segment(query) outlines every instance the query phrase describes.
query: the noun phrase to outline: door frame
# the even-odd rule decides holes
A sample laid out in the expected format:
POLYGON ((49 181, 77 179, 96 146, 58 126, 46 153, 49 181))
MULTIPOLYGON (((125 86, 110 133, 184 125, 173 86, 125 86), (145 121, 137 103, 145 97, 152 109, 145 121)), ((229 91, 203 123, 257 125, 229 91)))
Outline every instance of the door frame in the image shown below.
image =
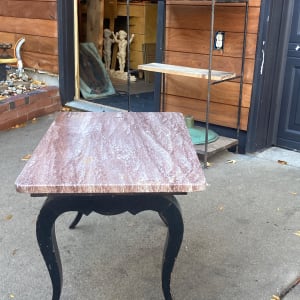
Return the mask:
POLYGON ((276 144, 280 112, 282 94, 284 81, 284 74, 287 58, 288 42, 291 28, 294 0, 262 0, 258 37, 255 65, 251 105, 249 115, 246 152, 254 152, 269 147, 276 144))
MULTIPOLYGON (((75 63, 76 56, 78 55, 78 48, 76 51, 75 41, 76 37, 74 35, 75 26, 76 22, 74 22, 74 7, 77 3, 77 0, 57 0, 57 12, 58 18, 57 22, 58 26, 58 36, 59 66, 59 82, 61 102, 63 105, 70 101, 74 100, 75 96, 78 92, 78 84, 76 76, 79 72, 75 63)), ((158 14, 158 30, 157 34, 159 37, 156 50, 157 55, 161 55, 162 47, 162 41, 159 40, 162 38, 163 27, 162 30, 160 26, 164 20, 164 15, 160 16, 158 14)), ((160 106, 160 96, 154 97, 155 105, 155 110, 159 112, 160 106)), ((156 88, 161 78, 156 74, 155 84, 156 88)), ((159 0, 158 4, 161 8, 164 4, 165 0, 159 0)), ((161 91, 156 90, 156 94, 161 91)))
POLYGON ((70 0, 57 0, 58 26, 58 36, 59 66, 59 85, 61 101, 63 105, 67 102, 74 100, 75 92, 75 59, 74 36, 74 1, 70 0))

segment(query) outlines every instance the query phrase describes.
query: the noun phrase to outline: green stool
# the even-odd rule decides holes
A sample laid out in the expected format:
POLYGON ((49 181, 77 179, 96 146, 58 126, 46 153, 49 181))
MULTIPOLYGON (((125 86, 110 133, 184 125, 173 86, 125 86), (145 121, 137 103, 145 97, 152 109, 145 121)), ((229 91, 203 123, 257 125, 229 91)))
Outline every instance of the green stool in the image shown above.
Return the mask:
MULTIPOLYGON (((201 127, 194 127, 194 120, 192 116, 186 116, 185 119, 186 124, 188 128, 193 144, 196 145, 205 144, 206 134, 206 129, 201 127)), ((219 135, 213 131, 212 130, 208 130, 208 143, 210 143, 216 141, 219 137, 219 135)))

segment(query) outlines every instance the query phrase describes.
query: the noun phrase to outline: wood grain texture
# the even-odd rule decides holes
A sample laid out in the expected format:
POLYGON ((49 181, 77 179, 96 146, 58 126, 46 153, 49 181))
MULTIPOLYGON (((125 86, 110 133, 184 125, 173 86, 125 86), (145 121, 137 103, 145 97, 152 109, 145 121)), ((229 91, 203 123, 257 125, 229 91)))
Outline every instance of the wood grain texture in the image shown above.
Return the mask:
MULTIPOLYGON (((209 50, 211 15, 211 1, 173 0, 167 0, 166 23, 166 43, 165 62, 170 64, 207 69, 209 62, 209 50)), ((212 69, 241 74, 245 8, 245 3, 217 3, 215 9, 215 16, 214 31, 225 31, 224 49, 220 51, 213 50, 213 62, 212 69)), ((190 78, 186 78, 168 74, 166 78, 166 101, 164 109, 168 111, 179 111, 185 114, 193 115, 196 120, 204 121, 207 95, 207 81, 190 78)), ((241 105, 241 128, 247 131, 247 126, 251 97, 258 28, 261 0, 249 0, 249 8, 246 53, 243 90, 241 105)), ((211 92, 211 111, 209 117, 210 123, 233 128, 237 128, 237 114, 239 102, 239 80, 232 81, 213 86, 211 92)))
POLYGON ((0 16, 1 32, 6 32, 24 34, 33 35, 38 36, 51 37, 58 38, 57 28, 57 24, 56 20, 29 19, 23 18, 19 18, 0 16))
MULTIPOLYGON (((172 95, 166 95, 165 108, 166 111, 179 112, 183 113, 185 115, 193 115, 194 119, 205 122, 206 118, 206 101, 204 100, 186 98, 172 95)), ((222 126, 233 128, 237 128, 237 122, 238 108, 239 107, 220 103, 211 102, 210 109, 209 119, 210 123, 222 126)), ((247 126, 249 110, 248 108, 241 107, 241 130, 247 130, 247 126)))
POLYGON ((58 55, 57 39, 55 38, 36 36, 13 33, 0 32, 0 40, 8 43, 12 43, 13 45, 22 37, 24 37, 26 41, 23 45, 22 48, 22 52, 35 52, 43 54, 56 55, 58 55))
MULTIPOLYGON (((187 53, 172 51, 166 51, 165 55, 165 59, 167 64, 179 65, 193 68, 208 69, 209 56, 195 53, 187 53)), ((230 72, 235 73, 239 76, 241 69, 241 64, 242 62, 240 58, 232 57, 215 56, 213 59, 212 69, 226 72, 230 72)), ((245 59, 244 82, 247 83, 252 83, 253 79, 254 65, 254 59, 245 59)))
MULTIPOLYGON (((172 28, 166 28, 166 50, 169 51, 175 50, 179 52, 205 54, 209 54, 210 31, 197 30, 172 28)), ((244 37, 243 33, 229 32, 225 32, 225 38, 224 49, 221 51, 214 51, 213 54, 216 55, 228 57, 242 57, 243 37, 244 37)), ((247 39, 246 58, 255 58, 256 49, 257 35, 255 34, 248 34, 247 39)))
MULTIPOLYGON (((184 78, 180 76, 172 75, 168 75, 166 82, 166 93, 184 97, 187 98, 201 99, 203 100, 207 99, 207 81, 193 78, 184 78)), ((225 82, 221 84, 213 85, 211 89, 211 101, 217 103, 221 103, 231 105, 238 106, 239 95, 240 89, 240 84, 237 82, 225 82)), ((241 106, 249 108, 250 107, 250 103, 252 88, 252 84, 243 84, 243 94, 241 106)))
POLYGON ((46 70, 51 73, 56 74, 58 74, 58 56, 42 54, 38 53, 30 52, 24 52, 22 55, 22 59, 25 65, 38 70, 46 70))
MULTIPOLYGON (((197 78, 202 79, 208 79, 209 75, 209 71, 206 69, 201 69, 174 65, 157 63, 148 63, 150 64, 146 64, 140 65, 139 64, 138 69, 147 71, 158 72, 166 74, 180 75, 181 76, 197 78)), ((216 81, 217 80, 223 80, 235 77, 235 73, 224 72, 215 70, 211 70, 211 79, 216 81)))
POLYGON ((122 113, 67 112, 69 113, 60 113, 39 144, 16 181, 16 190, 21 192, 42 194, 55 193, 182 193, 203 190, 206 184, 202 169, 181 113, 122 113))
POLYGON ((249 6, 253 6, 260 7, 261 5, 261 0, 249 0, 249 6))
MULTIPOLYGON (((175 5, 168 5, 166 13, 166 27, 175 28, 195 29, 209 31, 210 27, 211 10, 210 6, 175 5)), ((230 32, 244 32, 244 22, 245 8, 243 7, 217 6, 215 13, 215 29, 230 32)), ((259 7, 250 7, 248 18, 248 33, 252 33, 257 34, 260 9, 259 7)))
POLYGON ((87 13, 86 34, 86 42, 93 42, 98 50, 100 55, 102 56, 103 40, 103 29, 104 7, 104 0, 95 0, 93 1, 87 1, 87 13))
MULTIPOLYGON (((180 5, 191 5, 195 6, 195 5, 199 6, 203 6, 203 5, 207 6, 211 6, 212 1, 198 0, 199 1, 191 0, 166 0, 166 3, 170 5, 171 4, 180 5)), ((225 3, 227 2, 221 3, 217 3, 216 1, 216 6, 231 6, 229 7, 237 6, 245 6, 245 3, 242 2, 238 3, 225 3)), ((260 7, 261 1, 262 0, 249 0, 249 4, 250 8, 251 6, 255 7, 256 6, 260 7)))
MULTIPOLYGON (((43 53, 32 52, 26 51, 21 51, 21 55, 23 63, 25 67, 29 67, 33 69, 47 71, 50 73, 54 74, 58 74, 58 55, 51 55, 43 53)), ((17 63, 10 63, 14 66, 17 66, 17 63)), ((13 57, 13 51, 9 51, 9 52, 13 57)))
POLYGON ((55 1, 35 1, 13 0, 1 0, 0 11, 0 15, 2 16, 22 18, 36 19, 55 20, 57 19, 57 5, 55 1))
MULTIPOLYGON (((57 20, 57 0, 2 0, 0 8, 0 21, 1 25, 0 30, 0 40, 4 42, 15 44, 20 37, 25 37, 26 41, 22 47, 21 52, 22 59, 25 67, 46 71, 53 73, 58 73, 58 43, 57 20)), ((9 55, 14 55, 11 51, 9 55)))

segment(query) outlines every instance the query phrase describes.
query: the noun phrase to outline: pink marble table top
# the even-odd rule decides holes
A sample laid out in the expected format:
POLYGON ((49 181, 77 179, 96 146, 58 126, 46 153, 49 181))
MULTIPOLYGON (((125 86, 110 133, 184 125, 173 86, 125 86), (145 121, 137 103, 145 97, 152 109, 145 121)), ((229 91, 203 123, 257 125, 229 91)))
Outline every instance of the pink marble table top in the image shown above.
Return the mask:
POLYGON ((132 112, 114 112, 110 113, 96 112, 62 112, 52 124, 18 177, 15 184, 17 191, 34 194, 67 193, 119 193, 183 193, 204 190, 206 185, 205 178, 184 121, 183 115, 179 113, 155 112, 138 113, 132 112))

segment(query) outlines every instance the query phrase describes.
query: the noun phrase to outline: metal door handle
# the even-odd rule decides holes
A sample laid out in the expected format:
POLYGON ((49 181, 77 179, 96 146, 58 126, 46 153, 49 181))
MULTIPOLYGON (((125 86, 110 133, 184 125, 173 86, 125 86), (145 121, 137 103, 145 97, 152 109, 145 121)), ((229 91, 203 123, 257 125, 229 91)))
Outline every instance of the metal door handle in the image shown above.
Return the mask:
POLYGON ((297 45, 295 49, 297 51, 299 51, 300 49, 300 45, 297 45))

